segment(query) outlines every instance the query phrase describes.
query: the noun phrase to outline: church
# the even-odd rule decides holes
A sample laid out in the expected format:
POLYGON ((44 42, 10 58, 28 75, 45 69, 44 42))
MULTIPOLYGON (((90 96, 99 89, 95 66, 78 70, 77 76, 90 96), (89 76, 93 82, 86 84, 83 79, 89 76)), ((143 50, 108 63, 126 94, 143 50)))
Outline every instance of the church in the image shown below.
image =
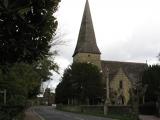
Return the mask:
POLYGON ((75 50, 73 54, 73 62, 87 62, 92 63, 98 67, 102 72, 103 76, 103 78, 102 82, 104 86, 104 89, 106 89, 106 95, 108 99, 110 104, 114 104, 127 105, 130 99, 130 90, 133 84, 140 80, 141 80, 142 74, 145 69, 148 65, 145 63, 125 62, 121 61, 113 61, 101 60, 101 53, 97 45, 92 20, 89 4, 87 0, 85 6, 82 20, 77 43, 75 50))

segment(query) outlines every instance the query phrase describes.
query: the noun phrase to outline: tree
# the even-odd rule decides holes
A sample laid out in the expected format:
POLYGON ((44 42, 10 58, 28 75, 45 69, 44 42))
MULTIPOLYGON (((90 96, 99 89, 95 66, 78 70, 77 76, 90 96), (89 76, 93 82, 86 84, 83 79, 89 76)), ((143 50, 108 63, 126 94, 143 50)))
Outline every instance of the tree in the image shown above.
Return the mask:
MULTIPOLYGON (((74 101, 75 103, 75 99, 79 104, 96 104, 100 98, 101 98, 103 93, 102 84, 102 76, 100 71, 97 66, 94 65, 90 63, 74 63, 66 69, 62 78, 62 79, 61 83, 57 86, 56 91, 56 96, 59 97, 60 95, 62 100, 66 99, 66 98, 73 102, 74 101)), ((65 103, 67 103, 66 101, 65 103)))
MULTIPOLYGON (((54 59, 50 59, 52 55, 56 54, 50 52, 51 47, 57 26, 57 21, 53 14, 57 11, 59 0, 4 0, 0 0, 0 89, 7 89, 7 102, 6 106, 20 106, 25 107, 27 99, 34 98, 38 94, 40 85, 42 81, 46 81, 50 78, 51 74, 50 70, 54 70, 57 71, 58 66, 54 63, 54 59)), ((10 111, 12 109, 8 108, 5 110, 0 110, 0 120, 1 119, 9 120, 16 116, 22 110, 8 113, 4 111, 10 111)), ((1 94, 0 99, 1 101, 1 94)))
POLYGON ((38 72, 39 76, 41 77, 41 81, 45 81, 48 80, 51 75, 50 69, 51 70, 55 70, 56 72, 58 67, 57 65, 54 61, 50 59, 50 55, 51 56, 56 52, 52 53, 49 51, 51 46, 53 35, 54 37, 57 26, 57 22, 56 19, 53 15, 57 9, 58 4, 61 0, 28 0, 30 1, 24 0, 1 0, 0 3, 0 60, 1 72, 6 75, 10 73, 7 72, 15 66, 15 65, 23 63, 30 65, 32 65, 35 71, 38 72))
MULTIPOLYGON (((157 91, 158 98, 157 102, 158 114, 159 118, 160 116, 160 84, 159 87, 159 91, 157 91)), ((160 52, 158 55, 158 59, 160 62, 160 52)))
MULTIPOLYGON (((19 64, 14 64, 12 67, 8 68, 8 72, 4 74, 1 74, 2 79, 0 81, 0 86, 1 90, 4 90, 4 88, 7 92, 7 99, 5 106, 1 100, 0 102, 4 109, 1 109, 0 112, 0 119, 10 120, 11 119, 18 115, 20 111, 20 108, 22 111, 25 107, 28 99, 30 98, 34 98, 37 94, 39 90, 40 82, 40 77, 33 66, 28 64, 22 63, 17 63, 19 64), (2 114, 5 114, 3 118, 2 115, 2 114), (14 111, 11 109, 14 108, 14 111), (6 111, 8 112, 5 112, 6 111)), ((0 70, 1 72, 1 68, 0 70)))
POLYGON ((149 66, 147 70, 145 71, 144 72, 142 81, 143 85, 146 84, 148 85, 147 90, 145 96, 145 101, 147 102, 152 102, 150 101, 155 102, 158 100, 158 93, 160 90, 160 79, 159 81, 160 75, 160 66, 158 65, 151 65, 153 66, 149 66))
MULTIPOLYGON (((148 67, 148 68, 144 73, 142 79, 143 77, 142 81, 143 79, 142 83, 145 84, 147 84, 148 85, 147 90, 145 94, 145 102, 156 103, 157 111, 158 116, 160 116, 160 79, 159 81, 160 77, 160 66, 158 63, 157 65, 153 65, 148 67)), ((160 52, 157 57, 160 62, 160 52)))
POLYGON ((56 102, 57 103, 70 104, 70 102, 73 102, 68 100, 74 99, 74 93, 75 93, 72 86, 72 84, 71 80, 72 82, 71 77, 71 67, 68 67, 64 72, 62 79, 62 80, 58 85, 56 88, 56 100, 55 98, 56 102))
POLYGON ((22 62, 33 63, 33 62, 41 59, 49 54, 49 51, 51 46, 52 38, 55 34, 55 31, 57 27, 57 23, 56 19, 53 15, 53 14, 57 9, 58 4, 60 0, 28 0, 30 1, 24 0, 1 0, 0 3, 0 57, 0 64, 2 65, 10 63, 11 64, 17 62, 22 62))
POLYGON ((160 60, 160 54, 159 52, 158 57, 157 55, 159 62, 160 60))

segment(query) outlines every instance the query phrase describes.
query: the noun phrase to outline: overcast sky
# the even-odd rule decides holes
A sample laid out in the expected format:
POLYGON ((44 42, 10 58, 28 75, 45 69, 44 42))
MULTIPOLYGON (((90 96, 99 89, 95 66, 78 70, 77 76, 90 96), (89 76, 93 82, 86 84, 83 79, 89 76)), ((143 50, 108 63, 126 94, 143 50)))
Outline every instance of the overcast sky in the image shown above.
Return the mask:
MULTIPOLYGON (((156 57, 160 51, 160 0, 89 0, 90 7, 93 21, 96 38, 98 46, 101 52, 101 59, 105 60, 124 61, 142 62, 146 63, 146 59, 149 64, 157 63, 157 59, 156 57)), ((62 0, 59 6, 59 8, 56 14, 58 21, 59 25, 57 31, 57 36, 66 43, 65 45, 57 46, 59 52, 59 56, 56 57, 56 61, 60 67, 61 74, 67 66, 72 63, 72 57, 76 44, 80 27, 81 22, 85 4, 86 0, 62 0)), ((54 74, 53 80, 50 82, 49 87, 55 87, 58 83, 60 76, 54 74)))

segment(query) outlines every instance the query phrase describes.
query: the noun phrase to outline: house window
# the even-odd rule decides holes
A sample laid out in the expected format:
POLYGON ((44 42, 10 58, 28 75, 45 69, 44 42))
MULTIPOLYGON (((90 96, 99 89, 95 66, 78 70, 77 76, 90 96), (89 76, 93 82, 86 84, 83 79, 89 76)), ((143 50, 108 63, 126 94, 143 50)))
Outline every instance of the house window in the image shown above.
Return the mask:
POLYGON ((122 79, 119 83, 119 88, 122 89, 123 88, 123 84, 122 79))

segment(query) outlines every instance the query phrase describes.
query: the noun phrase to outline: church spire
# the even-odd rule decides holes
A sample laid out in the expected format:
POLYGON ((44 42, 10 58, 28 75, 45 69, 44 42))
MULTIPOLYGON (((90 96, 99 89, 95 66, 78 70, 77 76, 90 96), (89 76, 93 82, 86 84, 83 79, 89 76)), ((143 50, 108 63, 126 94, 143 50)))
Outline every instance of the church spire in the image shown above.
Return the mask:
POLYGON ((77 44, 74 52, 73 57, 78 53, 86 53, 101 54, 98 48, 96 41, 93 25, 91 16, 90 9, 89 5, 88 0, 86 0, 85 8, 84 10, 81 26, 79 33, 77 44))

